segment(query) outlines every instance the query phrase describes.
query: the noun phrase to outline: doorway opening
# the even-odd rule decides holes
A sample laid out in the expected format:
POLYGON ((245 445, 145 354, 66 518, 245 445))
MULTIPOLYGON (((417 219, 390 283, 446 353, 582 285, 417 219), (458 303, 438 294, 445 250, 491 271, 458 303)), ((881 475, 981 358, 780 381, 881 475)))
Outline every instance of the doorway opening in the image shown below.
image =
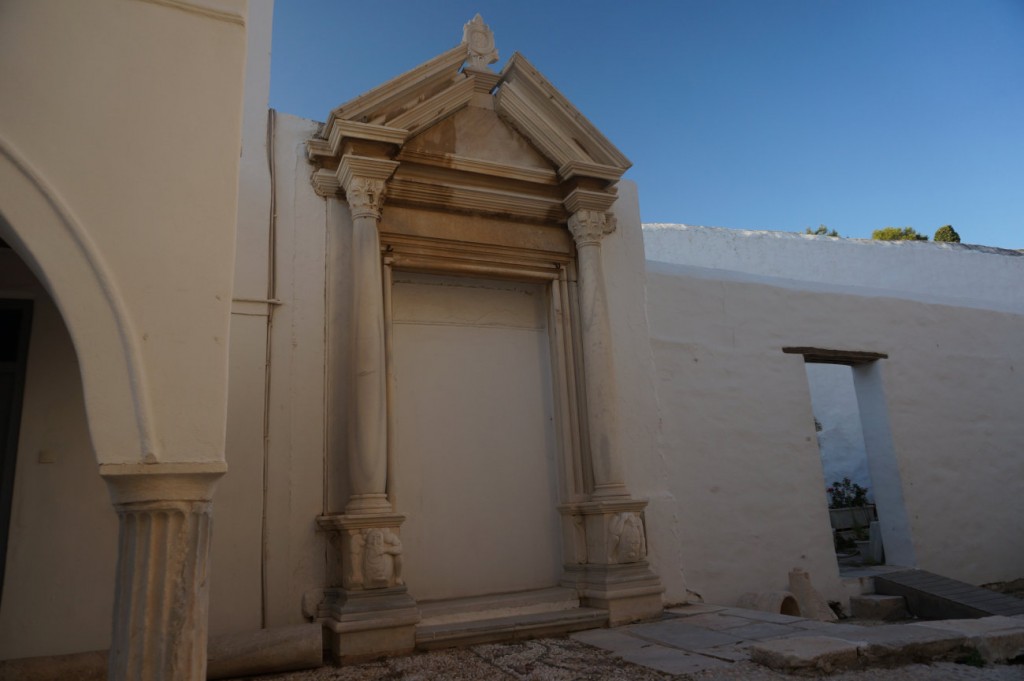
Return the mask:
POLYGON ((0 300, 0 599, 2 597, 14 486, 15 464, 18 447, 18 440, 32 310, 32 302, 28 300, 0 300))
POLYGON ((893 443, 882 378, 882 365, 887 355, 880 353, 829 350, 813 348, 784 348, 784 352, 803 355, 826 487, 825 493, 837 556, 842 568, 881 564, 914 567, 916 563, 908 518, 903 498, 902 483, 893 443))

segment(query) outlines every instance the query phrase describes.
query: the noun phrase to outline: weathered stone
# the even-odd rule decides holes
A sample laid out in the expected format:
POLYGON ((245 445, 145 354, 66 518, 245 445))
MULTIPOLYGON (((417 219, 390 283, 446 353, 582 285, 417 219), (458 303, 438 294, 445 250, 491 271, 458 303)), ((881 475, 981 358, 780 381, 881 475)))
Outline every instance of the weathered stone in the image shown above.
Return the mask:
POLYGON ((839 639, 821 636, 815 637, 799 637, 762 642, 750 647, 751 660, 774 669, 785 671, 818 670, 825 672, 856 667, 859 660, 857 644, 839 639))
POLYGON ((866 619, 891 621, 909 618, 904 598, 900 596, 890 596, 874 594, 851 597, 850 602, 851 612, 853 617, 866 619))
POLYGON ((912 626, 953 632, 966 638, 972 647, 976 648, 986 662, 1000 662, 1013 659, 1024 654, 1024 621, 1016 617, 994 616, 978 619, 961 619, 932 621, 912 626))
POLYGON ((789 589, 798 603, 801 616, 821 621, 836 621, 838 617, 829 606, 827 601, 813 586, 808 572, 799 568, 793 568, 789 574, 789 589))

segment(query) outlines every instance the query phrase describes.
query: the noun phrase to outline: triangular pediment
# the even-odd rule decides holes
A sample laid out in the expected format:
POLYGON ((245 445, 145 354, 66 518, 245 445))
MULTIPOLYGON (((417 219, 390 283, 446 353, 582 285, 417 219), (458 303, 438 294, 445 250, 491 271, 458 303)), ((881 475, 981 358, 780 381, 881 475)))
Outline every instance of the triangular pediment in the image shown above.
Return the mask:
MULTIPOLYGON (((552 200, 552 187, 562 186, 564 193, 580 187, 589 192, 614 192, 613 186, 632 163, 524 57, 516 52, 499 74, 488 69, 486 64, 498 58, 489 31, 478 17, 467 26, 487 31, 490 52, 480 52, 478 41, 470 39, 415 68, 334 109, 318 136, 307 144, 310 159, 321 168, 314 173, 314 184, 321 195, 333 195, 343 190, 337 175, 342 155, 368 155, 420 166, 419 175, 426 166, 444 170, 446 183, 490 186, 502 178, 516 185, 505 190, 542 196, 545 205, 552 200), (491 178, 484 181, 458 175, 491 178)), ((549 208, 514 209, 510 213, 534 219, 556 215, 549 208)), ((486 211, 486 196, 462 205, 453 205, 455 209, 486 211)), ((417 192, 389 192, 389 196, 415 203, 417 192)))

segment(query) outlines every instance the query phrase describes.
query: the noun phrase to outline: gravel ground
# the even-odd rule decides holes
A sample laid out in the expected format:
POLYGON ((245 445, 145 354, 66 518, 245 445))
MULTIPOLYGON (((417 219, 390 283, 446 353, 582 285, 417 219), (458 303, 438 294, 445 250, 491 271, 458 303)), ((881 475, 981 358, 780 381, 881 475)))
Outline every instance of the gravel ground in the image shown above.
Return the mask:
POLYGON ((518 643, 491 644, 390 658, 341 668, 328 667, 302 672, 246 678, 252 681, 469 681, 493 680, 502 681, 596 681, 605 680, 654 681, 682 680, 689 681, 784 681, 803 678, 825 678, 838 681, 1024 681, 1024 666, 993 665, 981 668, 953 663, 918 664, 895 668, 845 672, 832 675, 791 677, 748 662, 689 675, 670 675, 624 661, 607 652, 570 639, 540 639, 518 643))

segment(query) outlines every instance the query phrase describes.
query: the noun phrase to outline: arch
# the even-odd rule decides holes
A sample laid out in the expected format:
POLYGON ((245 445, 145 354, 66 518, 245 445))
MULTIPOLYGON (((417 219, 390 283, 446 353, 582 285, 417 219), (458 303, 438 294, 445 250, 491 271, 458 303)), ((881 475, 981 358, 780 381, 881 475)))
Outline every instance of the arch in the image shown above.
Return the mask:
POLYGON ((10 245, 36 275, 55 302, 66 324, 78 355, 91 439, 99 463, 155 462, 158 458, 152 415, 137 341, 116 284, 88 232, 61 200, 58 194, 7 140, 0 136, 0 237, 10 245))

